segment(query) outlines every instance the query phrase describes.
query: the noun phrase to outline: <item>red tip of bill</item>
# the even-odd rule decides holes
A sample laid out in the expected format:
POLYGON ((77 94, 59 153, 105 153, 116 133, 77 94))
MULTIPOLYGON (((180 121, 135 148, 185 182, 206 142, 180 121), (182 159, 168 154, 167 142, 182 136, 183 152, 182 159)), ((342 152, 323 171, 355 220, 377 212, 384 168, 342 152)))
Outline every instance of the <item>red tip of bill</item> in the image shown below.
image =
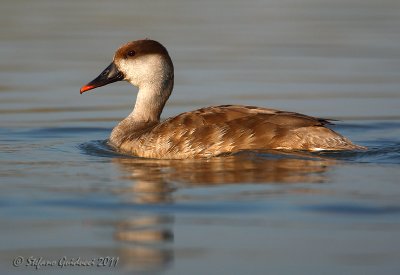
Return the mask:
POLYGON ((87 91, 95 88, 95 86, 91 85, 87 85, 83 86, 80 90, 80 94, 81 94, 87 91))

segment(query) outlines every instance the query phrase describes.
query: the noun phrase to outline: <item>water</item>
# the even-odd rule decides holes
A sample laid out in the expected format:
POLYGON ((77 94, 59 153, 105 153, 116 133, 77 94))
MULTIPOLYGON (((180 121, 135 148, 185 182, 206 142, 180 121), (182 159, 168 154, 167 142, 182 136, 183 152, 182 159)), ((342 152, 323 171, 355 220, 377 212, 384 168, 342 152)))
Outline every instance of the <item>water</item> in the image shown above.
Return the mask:
POLYGON ((400 47, 400 5, 398 1, 253 0, 249 1, 121 1, 6 1, 0 7, 0 30, 0 176, 0 269, 2 274, 29 274, 36 269, 29 259, 60 261, 75 259, 100 261, 102 256, 116 267, 40 266, 39 273, 50 274, 93 273, 138 274, 399 274, 400 270, 400 171, 400 47), (278 154, 274 152, 248 152, 206 160, 149 160, 118 154, 107 146, 106 140, 113 126, 129 113, 135 99, 135 90, 125 83, 116 83, 79 96, 79 88, 101 72, 110 62, 115 48, 127 41, 144 37, 159 40, 168 48, 176 68, 175 90, 163 113, 164 118, 203 106, 232 103, 256 105, 339 119, 335 129, 359 144, 370 147, 366 152, 338 152, 307 154, 278 154), (13 261, 19 256, 23 257, 23 266, 13 267, 13 261))

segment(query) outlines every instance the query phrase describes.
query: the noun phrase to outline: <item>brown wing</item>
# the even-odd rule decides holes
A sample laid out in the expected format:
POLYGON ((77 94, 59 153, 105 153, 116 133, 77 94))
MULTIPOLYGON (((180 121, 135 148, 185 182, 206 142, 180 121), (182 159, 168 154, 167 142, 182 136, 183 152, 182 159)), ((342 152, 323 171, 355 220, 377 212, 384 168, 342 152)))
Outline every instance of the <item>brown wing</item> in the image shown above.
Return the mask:
POLYGON ((131 141, 126 142, 131 151, 141 156, 159 158, 172 158, 205 157, 248 149, 297 149, 312 150, 312 148, 327 148, 330 142, 332 147, 353 145, 350 141, 324 126, 326 124, 330 124, 328 120, 308 116, 296 113, 250 106, 230 105, 217 106, 204 108, 195 111, 183 113, 167 120, 157 125, 144 134, 135 142, 131 141))
POLYGON ((332 124, 332 119, 326 119, 313 117, 305 115, 299 113, 283 111, 252 106, 230 105, 222 105, 218 106, 203 108, 192 112, 180 114, 184 116, 194 114, 201 116, 204 121, 211 123, 222 123, 231 121, 237 119, 248 117, 257 117, 263 120, 267 119, 269 122, 284 126, 284 125, 296 127, 296 126, 301 127, 314 125, 315 126, 320 126, 328 124, 332 124))

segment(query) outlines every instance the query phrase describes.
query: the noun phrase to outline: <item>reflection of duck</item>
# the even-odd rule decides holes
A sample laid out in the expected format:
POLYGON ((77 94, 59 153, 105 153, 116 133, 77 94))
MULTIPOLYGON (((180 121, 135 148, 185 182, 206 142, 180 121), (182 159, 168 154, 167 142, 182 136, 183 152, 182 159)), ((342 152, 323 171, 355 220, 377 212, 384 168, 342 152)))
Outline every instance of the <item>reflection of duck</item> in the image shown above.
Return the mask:
POLYGON ((116 231, 114 235, 115 239, 125 244, 119 251, 119 255, 123 264, 125 269, 138 271, 141 270, 152 271, 164 269, 166 265, 170 264, 173 259, 173 250, 168 244, 173 241, 173 233, 171 227, 173 220, 173 216, 163 215, 148 215, 144 216, 134 217, 118 222, 116 227, 116 231))
MULTIPOLYGON (((136 213, 125 218, 117 222, 115 228, 114 239, 123 244, 118 252, 121 259, 121 263, 125 269, 133 271, 152 271, 153 273, 157 270, 162 270, 174 260, 174 252, 171 246, 174 238, 172 227, 174 221, 174 217, 168 214, 147 212, 143 214, 136 213)), ((132 185, 132 189, 124 190, 121 195, 129 194, 124 199, 136 204, 152 204, 167 203, 171 201, 170 195, 171 190, 156 177, 149 176, 147 181, 141 182, 132 185)), ((138 177, 145 177, 143 171, 137 171, 138 177)))
POLYGON ((123 151, 142 157, 173 159, 178 159, 215 156, 224 153, 258 149, 321 150, 345 150, 362 149, 363 147, 355 145, 348 139, 326 127, 329 121, 296 113, 249 106, 229 105, 210 107, 188 112, 160 122, 160 114, 173 89, 174 75, 173 65, 167 50, 158 42, 151 40, 140 40, 125 44, 117 50, 112 63, 95 79, 81 88, 81 93, 120 80, 126 80, 135 86, 139 87, 139 91, 133 112, 113 129, 110 139, 111 144, 123 151))
POLYGON ((165 201, 170 199, 170 194, 175 187, 171 187, 171 183, 177 184, 181 183, 186 185, 214 185, 230 183, 285 183, 308 182, 314 183, 326 181, 324 172, 332 165, 336 163, 334 160, 322 159, 315 159, 303 157, 294 158, 279 154, 265 154, 261 156, 251 153, 244 153, 235 155, 211 158, 206 161, 202 160, 152 160, 140 158, 114 158, 113 162, 118 164, 118 166, 125 176, 131 178, 135 183, 131 188, 140 199, 144 193, 154 200, 158 195, 165 201))
MULTIPOLYGON (((155 204, 169 204, 178 199, 187 199, 187 197, 172 196, 173 192, 181 186, 191 186, 220 185, 232 183, 283 183, 312 182, 319 183, 325 181, 325 173, 328 168, 336 163, 334 160, 312 158, 308 155, 300 154, 296 157, 272 153, 268 154, 242 153, 235 155, 217 157, 209 159, 165 160, 159 160, 140 158, 128 158, 118 157, 111 159, 120 171, 121 177, 133 182, 128 188, 120 190, 120 195, 131 203, 148 205, 155 204)), ((152 271, 164 269, 174 260, 174 251, 171 246, 174 238, 172 227, 174 217, 167 213, 153 213, 149 212, 144 215, 132 215, 116 223, 115 239, 124 244, 119 251, 121 262, 126 269, 152 271)), ((301 188, 293 192, 309 192, 313 190, 301 188)), ((209 193, 206 200, 210 199, 209 193)), ((250 194, 245 192, 245 196, 250 194)))

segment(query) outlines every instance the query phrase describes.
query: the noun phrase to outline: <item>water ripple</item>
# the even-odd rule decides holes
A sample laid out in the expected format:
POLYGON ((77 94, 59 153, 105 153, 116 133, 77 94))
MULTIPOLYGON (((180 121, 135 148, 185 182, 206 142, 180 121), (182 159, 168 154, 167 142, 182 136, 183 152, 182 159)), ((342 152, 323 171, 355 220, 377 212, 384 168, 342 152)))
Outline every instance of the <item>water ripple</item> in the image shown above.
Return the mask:
POLYGON ((400 206, 376 206, 366 205, 344 204, 333 204, 331 205, 321 205, 307 206, 306 209, 314 211, 319 212, 330 214, 339 214, 360 215, 377 215, 396 214, 400 214, 400 206))
POLYGON ((385 144, 381 142, 381 145, 377 146, 371 146, 365 151, 328 151, 316 153, 318 155, 324 157, 328 157, 340 160, 355 162, 360 163, 368 163, 391 164, 400 164, 400 142, 397 142, 385 144))
POLYGON ((122 155, 115 151, 113 147, 112 147, 108 144, 108 140, 92 140, 94 141, 89 141, 81 144, 77 147, 81 150, 81 152, 87 155, 102 157, 123 157, 121 156, 128 157, 123 155, 122 155))
MULTIPOLYGON (((312 159, 317 160, 321 158, 346 161, 358 163, 398 164, 400 164, 400 142, 389 143, 387 144, 381 143, 380 145, 370 146, 366 151, 324 151, 315 153, 294 151, 293 152, 287 151, 282 152, 273 150, 261 151, 245 151, 235 154, 241 156, 245 155, 253 159, 258 159, 256 158, 265 159, 265 158, 272 159, 292 158, 301 159, 312 159)), ((93 156, 106 157, 129 157, 136 158, 138 157, 122 154, 118 152, 108 144, 108 140, 93 140, 81 144, 77 147, 85 154, 93 156)))

